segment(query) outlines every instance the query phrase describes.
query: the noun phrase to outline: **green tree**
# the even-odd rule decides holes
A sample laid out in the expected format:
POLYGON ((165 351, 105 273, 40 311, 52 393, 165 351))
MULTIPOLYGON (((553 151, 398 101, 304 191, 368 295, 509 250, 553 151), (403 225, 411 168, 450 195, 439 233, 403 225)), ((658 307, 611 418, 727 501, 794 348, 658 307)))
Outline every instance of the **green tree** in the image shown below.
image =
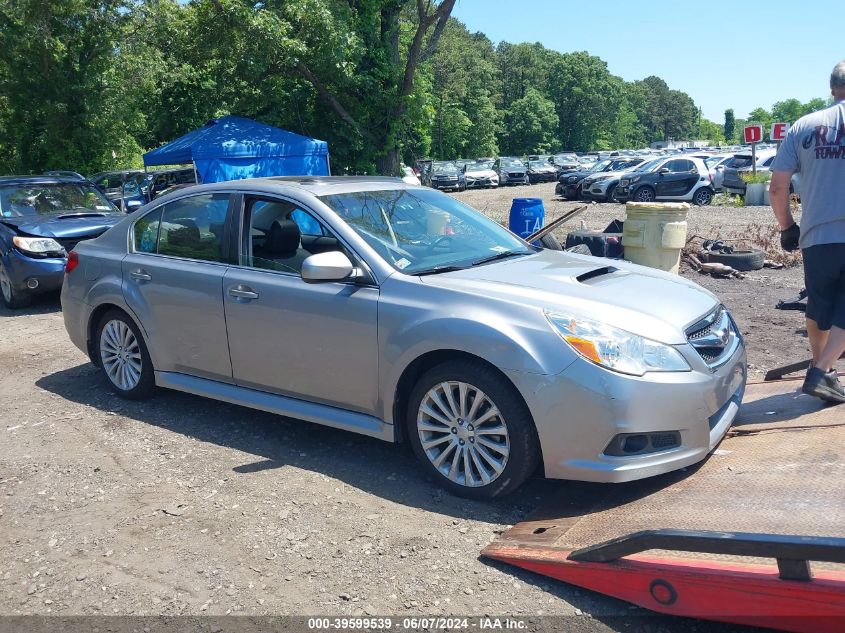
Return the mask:
POLYGON ((515 101, 506 115, 506 143, 505 148, 508 153, 520 155, 527 153, 546 153, 556 144, 555 135, 559 123, 553 102, 543 96, 538 90, 528 87, 524 97, 515 101))
POLYGON ((724 136, 728 142, 734 141, 736 128, 735 123, 735 115, 733 109, 726 109, 724 116, 724 123, 723 128, 724 136))
POLYGON ((608 123, 617 120, 623 91, 621 80, 610 74, 604 61, 585 52, 578 52, 552 56, 548 74, 548 96, 554 103, 559 122, 558 137, 564 149, 585 151, 597 146, 599 139, 610 142, 613 129, 608 123))
POLYGON ((793 123, 806 113, 804 107, 798 99, 793 98, 775 103, 772 107, 772 115, 773 119, 779 122, 784 122, 793 123))

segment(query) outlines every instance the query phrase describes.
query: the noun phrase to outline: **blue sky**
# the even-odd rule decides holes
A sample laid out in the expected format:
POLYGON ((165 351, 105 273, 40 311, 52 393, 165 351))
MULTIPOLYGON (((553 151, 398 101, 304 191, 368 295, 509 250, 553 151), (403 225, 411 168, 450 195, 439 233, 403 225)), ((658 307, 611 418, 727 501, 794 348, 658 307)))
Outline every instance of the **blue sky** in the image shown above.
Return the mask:
POLYGON ((845 9, 842 0, 807 0, 798 3, 779 0, 708 0, 704 1, 660 0, 458 0, 453 15, 466 24, 470 31, 482 31, 494 42, 537 42, 560 52, 585 50, 607 61, 610 72, 630 81, 657 74, 673 88, 687 92, 702 109, 705 118, 722 123, 725 109, 733 107, 738 118, 743 118, 758 105, 769 109, 775 102, 794 97, 804 102, 816 97, 827 97, 830 72, 836 63, 845 57, 841 28, 845 9))

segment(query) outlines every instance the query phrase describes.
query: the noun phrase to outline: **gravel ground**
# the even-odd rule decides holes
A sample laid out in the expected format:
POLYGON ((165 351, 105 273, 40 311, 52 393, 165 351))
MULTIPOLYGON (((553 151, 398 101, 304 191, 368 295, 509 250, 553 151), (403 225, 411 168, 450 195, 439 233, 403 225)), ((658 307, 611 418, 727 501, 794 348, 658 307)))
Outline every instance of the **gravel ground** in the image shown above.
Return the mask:
MULTIPOLYGON (((30 614, 271 615, 417 614, 574 615, 580 630, 632 630, 611 616, 642 614, 626 604, 524 572, 478 560, 478 550, 537 506, 544 496, 576 483, 531 481, 513 497, 491 504, 450 497, 426 479, 408 450, 359 436, 174 392, 161 391, 149 402, 125 402, 111 395, 99 373, 67 339, 57 298, 50 297, 14 314, 0 307, 0 494, 0 615, 30 614)), ((747 334, 751 362, 757 369, 806 356, 807 344, 800 334, 800 314, 772 310, 774 302, 800 289, 801 268, 755 273, 744 280, 716 280, 686 272, 724 298, 747 334)), ((458 197, 501 220, 514 196, 541 195, 552 218, 574 204, 552 200, 553 184, 494 191, 458 193, 458 197)), ((694 208, 690 220, 694 232, 709 233, 715 225, 740 230, 753 221, 769 221, 769 209, 694 208)), ((596 205, 583 217, 590 227, 600 228, 624 211, 620 205, 596 205)), ((690 622, 661 618, 659 630, 691 631, 690 622)), ((735 630, 714 625, 695 624, 696 630, 735 630)))

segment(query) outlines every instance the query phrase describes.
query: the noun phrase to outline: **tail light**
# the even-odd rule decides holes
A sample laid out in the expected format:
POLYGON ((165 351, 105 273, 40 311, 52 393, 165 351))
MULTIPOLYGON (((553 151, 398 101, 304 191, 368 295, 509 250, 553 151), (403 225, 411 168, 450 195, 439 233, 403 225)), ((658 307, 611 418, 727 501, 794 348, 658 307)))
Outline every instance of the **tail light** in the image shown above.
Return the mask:
POLYGON ((71 273, 75 269, 76 269, 79 263, 79 259, 77 254, 75 251, 71 251, 68 255, 66 264, 65 269, 65 274, 71 273))

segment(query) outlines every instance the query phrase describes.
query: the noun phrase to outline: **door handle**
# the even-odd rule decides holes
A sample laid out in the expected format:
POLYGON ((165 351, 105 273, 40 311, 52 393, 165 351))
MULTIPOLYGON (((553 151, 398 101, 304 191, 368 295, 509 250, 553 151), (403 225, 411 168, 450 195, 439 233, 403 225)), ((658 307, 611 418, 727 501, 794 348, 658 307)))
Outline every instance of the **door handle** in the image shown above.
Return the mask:
POLYGON ((130 277, 138 281, 151 281, 152 278, 150 274, 143 270, 139 269, 130 272, 130 277))
POLYGON ((240 285, 238 286, 230 287, 228 290, 228 294, 232 297, 237 299, 252 300, 259 298, 259 294, 247 286, 240 285))

